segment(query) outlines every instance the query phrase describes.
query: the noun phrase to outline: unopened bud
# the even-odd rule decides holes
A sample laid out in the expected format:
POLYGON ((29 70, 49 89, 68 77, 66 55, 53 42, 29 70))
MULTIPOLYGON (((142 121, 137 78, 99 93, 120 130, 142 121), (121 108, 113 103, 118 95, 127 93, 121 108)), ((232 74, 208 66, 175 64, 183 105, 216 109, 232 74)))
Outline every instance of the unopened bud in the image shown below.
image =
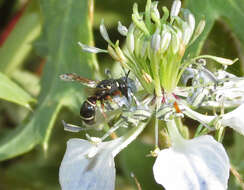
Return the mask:
POLYGON ((128 32, 128 29, 124 26, 122 25, 120 21, 118 23, 118 28, 117 28, 119 33, 124 36, 126 36, 128 32))
POLYGON ((170 11, 171 17, 179 16, 178 15, 180 11, 181 5, 181 1, 179 0, 174 0, 173 4, 171 8, 171 13, 170 11))

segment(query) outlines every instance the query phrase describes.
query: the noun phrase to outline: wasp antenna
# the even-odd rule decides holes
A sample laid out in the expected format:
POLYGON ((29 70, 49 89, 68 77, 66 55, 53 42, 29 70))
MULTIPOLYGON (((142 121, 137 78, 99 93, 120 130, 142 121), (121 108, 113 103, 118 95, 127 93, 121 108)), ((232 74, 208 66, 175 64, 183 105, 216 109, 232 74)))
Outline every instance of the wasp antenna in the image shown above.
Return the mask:
POLYGON ((126 75, 127 79, 129 75, 131 71, 131 70, 129 70, 126 75))
POLYGON ((126 82, 128 82, 128 77, 130 73, 130 70, 129 70, 126 75, 126 82))

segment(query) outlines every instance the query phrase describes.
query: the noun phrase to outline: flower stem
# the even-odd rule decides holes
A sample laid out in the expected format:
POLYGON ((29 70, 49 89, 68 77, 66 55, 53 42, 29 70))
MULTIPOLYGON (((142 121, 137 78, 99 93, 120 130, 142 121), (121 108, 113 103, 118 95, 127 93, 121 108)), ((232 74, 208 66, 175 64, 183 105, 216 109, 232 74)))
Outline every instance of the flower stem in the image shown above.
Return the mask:
POLYGON ((116 145, 113 151, 112 152, 114 158, 121 150, 122 150, 129 145, 132 141, 136 139, 139 134, 143 131, 146 126, 148 122, 140 122, 138 126, 136 126, 129 131, 128 133, 123 136, 119 138, 117 146, 116 145))
POLYGON ((172 143, 173 146, 178 145, 184 144, 183 143, 185 140, 184 139, 179 132, 178 128, 177 127, 176 123, 174 119, 170 120, 166 122, 167 127, 172 143))
MULTIPOLYGON (((158 148, 158 120, 156 116, 155 117, 155 148, 158 148)), ((156 97, 156 105, 155 110, 156 108, 156 114, 159 108, 161 103, 161 99, 163 98, 160 97, 156 97)))

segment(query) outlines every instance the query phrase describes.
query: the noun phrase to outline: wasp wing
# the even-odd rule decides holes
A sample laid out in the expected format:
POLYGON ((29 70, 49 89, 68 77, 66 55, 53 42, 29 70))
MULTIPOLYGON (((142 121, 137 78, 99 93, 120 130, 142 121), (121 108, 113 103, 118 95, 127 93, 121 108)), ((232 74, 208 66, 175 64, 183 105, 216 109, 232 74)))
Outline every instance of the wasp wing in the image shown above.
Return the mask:
POLYGON ((85 78, 80 76, 75 73, 65 73, 67 74, 63 74, 59 76, 61 80, 68 81, 75 81, 80 83, 91 88, 96 88, 97 85, 99 81, 96 81, 85 78))

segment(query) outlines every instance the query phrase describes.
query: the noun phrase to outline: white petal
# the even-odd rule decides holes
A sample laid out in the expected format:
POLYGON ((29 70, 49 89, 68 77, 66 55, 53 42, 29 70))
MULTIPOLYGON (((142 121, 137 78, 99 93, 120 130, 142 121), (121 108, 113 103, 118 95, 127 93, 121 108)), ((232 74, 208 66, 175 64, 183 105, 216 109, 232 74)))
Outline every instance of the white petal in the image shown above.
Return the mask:
POLYGON ((208 128, 209 128, 208 124, 209 124, 217 117, 215 116, 210 116, 199 113, 193 110, 189 107, 184 104, 180 104, 179 107, 180 105, 180 111, 181 109, 183 113, 192 119, 199 121, 201 124, 208 128))
POLYGON ((109 51, 105 50, 98 48, 90 46, 83 44, 80 42, 78 42, 78 44, 82 49, 84 51, 91 53, 106 53, 109 51))
POLYGON ((211 100, 203 102, 203 106, 207 106, 218 107, 224 106, 226 108, 232 108, 237 107, 244 103, 244 78, 240 78, 228 73, 225 73, 225 71, 217 73, 219 74, 217 80, 221 82, 222 81, 224 81, 222 85, 217 86, 214 91, 212 96, 216 98, 211 100))
POLYGON ((226 114, 224 114, 222 119, 221 120, 221 124, 225 126, 228 126, 232 128, 241 134, 244 135, 244 104, 240 105, 239 107, 232 111, 226 114))
POLYGON ((227 184, 229 176, 229 172, 230 166, 228 157, 223 146, 212 138, 211 136, 206 135, 188 141, 187 139, 183 145, 179 146, 175 146, 171 148, 162 150, 159 154, 153 167, 154 175, 156 182, 164 186, 166 190, 174 190, 178 189, 183 190, 223 190, 227 188, 227 184))
POLYGON ((59 174, 59 179, 62 189, 63 190, 99 190, 103 189, 110 190, 114 190, 115 180, 115 169, 114 160, 112 155, 110 151, 107 150, 103 147, 108 146, 109 142, 103 143, 97 147, 93 144, 88 141, 80 139, 70 139, 67 144, 67 149, 60 167, 59 174), (94 151, 96 155, 90 159, 88 156, 91 152, 92 149, 94 154, 94 151))
MULTIPOLYGON (((244 104, 241 104, 239 107, 232 111, 228 113, 221 116, 222 117, 219 121, 222 126, 227 126, 234 129, 235 130, 241 134, 244 135, 244 119, 243 115, 244 111, 244 104)), ((182 104, 181 103, 180 108, 184 114, 193 119, 198 121, 206 127, 208 128, 209 126, 207 125, 211 124, 214 119, 216 119, 216 116, 209 116, 201 114, 192 110, 188 107, 182 104)))
POLYGON ((233 60, 228 59, 220 57, 209 55, 201 55, 195 58, 196 59, 201 59, 199 58, 207 59, 211 59, 215 61, 216 61, 216 62, 221 64, 227 66, 231 65, 238 61, 238 58, 237 58, 233 60))

